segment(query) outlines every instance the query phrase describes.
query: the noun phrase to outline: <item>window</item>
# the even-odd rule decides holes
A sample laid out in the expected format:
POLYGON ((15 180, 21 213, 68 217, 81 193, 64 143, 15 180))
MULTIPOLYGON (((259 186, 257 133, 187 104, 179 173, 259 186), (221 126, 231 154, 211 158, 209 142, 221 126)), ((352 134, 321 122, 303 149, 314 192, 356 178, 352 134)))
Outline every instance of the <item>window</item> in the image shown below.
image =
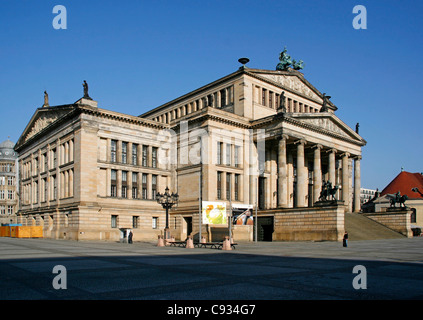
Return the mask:
POLYGON ((266 91, 267 91, 266 89, 262 89, 262 105, 266 105, 266 91))
POLYGON ((156 199, 157 185, 157 175, 152 175, 152 199, 154 200, 156 199))
POLYGON ((117 187, 116 183, 117 175, 117 171, 115 170, 111 170, 111 197, 117 197, 117 187))
POLYGON ((221 142, 217 142, 217 164, 222 164, 222 149, 223 143, 221 142))
POLYGON ((153 147, 152 150, 152 166, 153 168, 157 168, 157 157, 158 149, 157 147, 153 147))
POLYGON ((227 200, 231 200, 231 173, 227 173, 226 176, 226 198, 227 200))
POLYGON ((132 197, 133 199, 137 199, 138 197, 138 193, 137 180, 138 174, 136 173, 132 173, 132 197))
POLYGON ((133 216, 132 219, 132 227, 134 228, 138 228, 139 224, 139 216, 133 216))
POLYGON ((57 153, 55 148, 51 151, 52 159, 52 168, 56 168, 57 164, 57 153))
POLYGON ((122 142, 122 157, 121 162, 125 164, 127 163, 127 144, 128 146, 127 142, 122 142))
POLYGON ((142 177, 142 197, 143 199, 147 199, 147 174, 144 174, 143 172, 142 177))
POLYGON ((122 186, 121 190, 122 196, 123 198, 127 198, 127 176, 128 172, 126 171, 122 171, 122 186))
POLYGON ((115 140, 111 140, 111 162, 116 162, 117 143, 117 141, 115 140))
POLYGON ((269 91, 269 105, 267 106, 272 107, 273 107, 273 99, 272 101, 273 96, 273 92, 271 91, 269 91))
POLYGON ((1 200, 5 199, 5 195, 4 190, 0 190, 0 198, 1 200))
POLYGON ((234 197, 237 202, 239 199, 239 184, 240 176, 239 174, 235 174, 234 189, 235 187, 234 193, 234 197))
POLYGON ((1 205, 0 208, 0 214, 6 214, 6 210, 4 205, 1 205))
POLYGON ((132 163, 133 165, 137 165, 137 150, 138 146, 137 144, 133 144, 132 147, 132 163))
POLYGON ((224 89, 220 91, 221 95, 221 107, 227 106, 226 105, 226 90, 224 89))
POLYGON ((56 175, 52 175, 54 176, 51 176, 52 181, 51 181, 53 185, 53 192, 51 201, 52 200, 56 200, 57 198, 57 182, 56 175))
POLYGON ((226 165, 229 166, 231 165, 231 144, 226 144, 226 165))
POLYGON ((148 166, 148 146, 143 146, 142 149, 142 166, 148 166))
POLYGON ((221 190, 222 176, 222 172, 217 172, 217 199, 222 199, 221 190))
POLYGON ((44 166, 43 168, 43 172, 47 171, 48 167, 48 162, 47 153, 44 153, 42 156, 44 166))
POLYGON ((118 216, 116 215, 112 215, 111 218, 111 228, 117 228, 117 224, 118 216))
POLYGON ((153 229, 157 229, 158 227, 158 217, 152 217, 152 227, 153 229))
POLYGON ((13 206, 10 206, 9 204, 8 209, 8 214, 13 214, 13 206))
POLYGON ((235 146, 234 153, 235 153, 234 155, 235 167, 239 167, 240 165, 240 146, 235 146))

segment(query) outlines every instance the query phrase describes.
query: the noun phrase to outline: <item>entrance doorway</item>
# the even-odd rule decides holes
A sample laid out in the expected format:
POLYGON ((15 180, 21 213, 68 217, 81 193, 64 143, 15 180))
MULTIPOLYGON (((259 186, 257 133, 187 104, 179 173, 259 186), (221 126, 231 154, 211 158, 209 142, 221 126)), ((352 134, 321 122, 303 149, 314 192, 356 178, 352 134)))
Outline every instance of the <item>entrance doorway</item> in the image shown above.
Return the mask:
POLYGON ((264 177, 259 177, 258 182, 258 193, 259 191, 258 200, 258 208, 262 210, 265 208, 265 184, 266 178, 264 177))
POLYGON ((186 237, 188 237, 192 232, 192 217, 184 217, 184 220, 186 228, 186 237))
POLYGON ((258 217, 257 222, 257 240, 260 241, 272 241, 274 229, 274 218, 272 217, 258 217))

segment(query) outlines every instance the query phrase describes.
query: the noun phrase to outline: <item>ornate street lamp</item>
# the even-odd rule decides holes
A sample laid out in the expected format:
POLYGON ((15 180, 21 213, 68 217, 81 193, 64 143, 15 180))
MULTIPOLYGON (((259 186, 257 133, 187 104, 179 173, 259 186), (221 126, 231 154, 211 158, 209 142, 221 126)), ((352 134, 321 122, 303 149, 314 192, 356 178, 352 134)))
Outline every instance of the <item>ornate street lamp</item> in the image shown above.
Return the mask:
POLYGON ((170 188, 166 187, 165 192, 162 194, 158 192, 156 194, 157 203, 161 204, 164 209, 166 209, 166 220, 165 235, 165 239, 166 239, 170 238, 169 223, 169 209, 173 207, 172 206, 178 202, 179 197, 180 196, 176 193, 169 194, 169 189, 170 188))

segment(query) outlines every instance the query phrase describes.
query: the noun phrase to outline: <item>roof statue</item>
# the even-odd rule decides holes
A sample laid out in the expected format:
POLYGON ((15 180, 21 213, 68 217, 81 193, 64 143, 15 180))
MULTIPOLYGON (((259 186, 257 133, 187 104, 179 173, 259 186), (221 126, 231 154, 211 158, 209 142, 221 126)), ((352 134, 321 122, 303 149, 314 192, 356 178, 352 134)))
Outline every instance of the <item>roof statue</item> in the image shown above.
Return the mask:
POLYGON ((86 81, 87 80, 84 80, 83 87, 84 91, 84 95, 83 98, 87 99, 91 99, 91 98, 88 93, 88 85, 86 81))
POLYGON ((328 105, 327 107, 330 98, 332 97, 330 96, 326 96, 326 93, 323 93, 323 100, 322 109, 321 107, 320 112, 327 112, 328 110, 328 105))
POLYGON ((44 105, 42 106, 47 107, 49 106, 49 99, 48 94, 45 90, 44 93, 44 105))
POLYGON ((284 114, 287 110, 286 111, 285 100, 285 91, 282 91, 281 95, 280 96, 280 104, 278 108, 278 112, 283 112, 284 114))
POLYGON ((297 60, 291 58, 291 56, 287 53, 286 46, 285 46, 283 51, 279 53, 279 62, 276 67, 276 70, 285 71, 286 71, 290 68, 294 69, 295 70, 300 70, 304 68, 304 63, 302 60, 296 61, 297 60))

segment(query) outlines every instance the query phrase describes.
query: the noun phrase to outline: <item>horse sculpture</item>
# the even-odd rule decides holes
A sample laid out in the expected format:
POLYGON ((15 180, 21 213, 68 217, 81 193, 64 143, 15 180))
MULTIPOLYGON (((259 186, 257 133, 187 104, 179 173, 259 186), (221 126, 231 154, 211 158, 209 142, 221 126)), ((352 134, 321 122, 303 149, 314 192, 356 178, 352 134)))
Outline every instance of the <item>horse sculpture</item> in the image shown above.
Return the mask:
POLYGON ((399 203, 400 207, 406 207, 405 205, 405 201, 408 200, 408 196, 406 195, 402 195, 402 197, 399 191, 395 194, 387 194, 387 196, 390 200, 390 206, 392 207, 396 207, 396 203, 399 203))
POLYGON ((326 201, 330 200, 328 199, 330 196, 331 200, 336 201, 335 195, 338 190, 339 187, 338 186, 332 187, 332 185, 330 181, 326 181, 328 182, 325 182, 322 188, 322 190, 319 197, 319 201, 326 201))

